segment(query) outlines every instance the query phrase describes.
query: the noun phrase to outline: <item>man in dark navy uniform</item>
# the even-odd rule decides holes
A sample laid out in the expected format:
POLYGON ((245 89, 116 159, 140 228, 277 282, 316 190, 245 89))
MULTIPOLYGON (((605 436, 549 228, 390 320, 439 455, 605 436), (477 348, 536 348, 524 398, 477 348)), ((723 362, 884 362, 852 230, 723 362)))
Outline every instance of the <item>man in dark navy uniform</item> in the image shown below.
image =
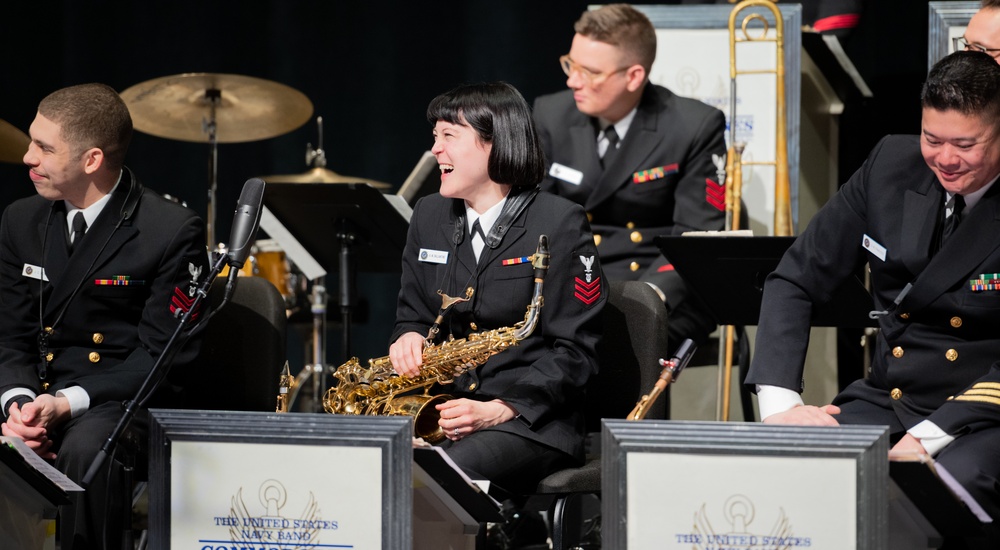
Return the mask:
MULTIPOLYGON (((31 144, 23 158, 38 195, 14 202, 5 210, 0 227, 0 344, 0 406, 5 414, 2 435, 21 439, 40 456, 50 460, 73 481, 79 483, 122 414, 121 403, 135 395, 175 329, 180 315, 190 309, 199 280, 207 275, 204 224, 193 212, 144 189, 123 162, 133 129, 129 111, 115 90, 100 84, 86 84, 58 90, 42 100, 30 129, 31 144)), ((62 550, 120 547, 122 506, 131 505, 119 497, 121 471, 109 462, 79 497, 59 511, 59 537, 62 550)), ((197 338, 192 338, 175 358, 174 364, 187 363, 198 353, 197 338)), ((145 442, 145 418, 140 414, 131 426, 135 441, 145 442)))

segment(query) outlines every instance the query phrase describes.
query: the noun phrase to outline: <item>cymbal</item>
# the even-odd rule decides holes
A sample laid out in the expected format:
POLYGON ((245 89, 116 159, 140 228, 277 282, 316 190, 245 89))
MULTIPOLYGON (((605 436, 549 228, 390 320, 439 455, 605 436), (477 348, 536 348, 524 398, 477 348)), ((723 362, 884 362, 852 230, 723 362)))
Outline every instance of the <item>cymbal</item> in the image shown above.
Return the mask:
POLYGON ((215 108, 216 138, 217 143, 239 143, 266 139, 287 133, 303 125, 312 116, 313 104, 304 94, 286 85, 258 78, 231 74, 187 73, 150 80, 130 87, 120 94, 130 111, 135 129, 158 137, 194 142, 209 142, 209 136, 203 124, 211 121, 211 101, 207 97, 217 91, 220 97, 215 108))
POLYGON ((20 164, 28 148, 31 139, 23 132, 0 118, 0 162, 20 164))
POLYGON ((316 167, 304 173, 289 175, 275 175, 261 177, 265 182, 286 183, 325 183, 332 184, 365 183, 377 189, 387 189, 391 187, 389 184, 365 178, 346 176, 337 173, 324 167, 316 167))

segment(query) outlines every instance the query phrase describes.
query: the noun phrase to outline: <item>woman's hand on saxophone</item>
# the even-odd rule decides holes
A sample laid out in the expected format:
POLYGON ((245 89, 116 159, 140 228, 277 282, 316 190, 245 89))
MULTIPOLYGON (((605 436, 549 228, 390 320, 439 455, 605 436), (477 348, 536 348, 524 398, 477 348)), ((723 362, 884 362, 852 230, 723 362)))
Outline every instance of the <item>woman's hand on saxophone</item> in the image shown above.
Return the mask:
POLYGON ((420 334, 416 332, 408 332, 400 336, 389 348, 389 357, 395 372, 403 376, 412 378, 419 375, 422 362, 422 356, 424 348, 424 337, 420 334))
POLYGON ((497 399, 487 402, 483 402, 461 398, 446 401, 435 406, 440 415, 439 424, 448 439, 457 441, 470 434, 481 429, 491 427, 513 419, 517 417, 517 411, 502 400, 497 399))

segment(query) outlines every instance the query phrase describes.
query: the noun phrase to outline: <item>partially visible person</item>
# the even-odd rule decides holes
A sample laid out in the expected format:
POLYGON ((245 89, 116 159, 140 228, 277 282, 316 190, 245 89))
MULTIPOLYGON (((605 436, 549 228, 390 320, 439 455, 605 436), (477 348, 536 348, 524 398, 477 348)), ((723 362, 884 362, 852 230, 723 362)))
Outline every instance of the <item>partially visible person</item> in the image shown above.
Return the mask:
POLYGON ((983 0, 981 8, 972 16, 962 37, 953 38, 955 50, 971 50, 983 52, 1000 62, 1000 22, 1000 0, 983 0))
POLYGON ((1000 511, 1000 337, 996 323, 1000 310, 1000 286, 995 281, 1000 269, 1000 188, 995 184, 1000 174, 1000 66, 986 53, 960 51, 947 56, 932 67, 922 90, 921 136, 887 136, 874 148, 866 162, 819 212, 766 281, 754 356, 746 381, 756 389, 764 423, 811 425, 866 424, 889 426, 892 451, 928 453, 945 466, 994 519, 985 548, 997 548, 1000 511), (826 406, 805 405, 800 397, 812 307, 829 300, 832 292, 867 263, 870 269, 874 308, 880 328, 869 376, 854 382, 826 406))
POLYGON ((517 90, 505 83, 463 85, 432 100, 426 114, 433 127, 434 142, 432 150, 442 171, 440 193, 424 197, 415 205, 403 255, 401 287, 389 356, 395 370, 403 376, 417 377, 423 361, 424 342, 442 306, 443 295, 464 299, 468 288, 474 290, 470 298, 448 307, 434 344, 524 322, 535 284, 531 260, 542 234, 548 237, 550 260, 543 287, 544 302, 536 328, 528 337, 436 390, 456 398, 438 406, 440 425, 448 439, 441 445, 455 462, 474 479, 486 479, 513 494, 532 492, 543 477, 555 470, 582 463, 584 434, 583 409, 584 387, 598 369, 595 347, 601 331, 601 313, 607 296, 592 234, 581 206, 537 190, 545 170, 528 104, 517 90))
POLYGON ((583 205, 590 219, 605 273, 612 280, 640 280, 652 285, 668 308, 668 337, 673 347, 688 337, 702 344, 717 325, 704 304, 694 295, 652 241, 659 235, 677 235, 690 230, 722 230, 725 222, 724 186, 713 158, 726 161, 724 113, 698 101, 677 96, 668 89, 649 83, 649 74, 656 55, 656 32, 647 17, 627 4, 611 4, 583 14, 575 25, 575 33, 569 53, 560 59, 570 89, 536 99, 534 114, 548 169, 541 188, 583 205))
MULTIPOLYGON (((0 405, 6 418, 1 433, 19 439, 78 484, 122 415, 122 402, 134 397, 178 324, 178 316, 190 308, 195 288, 207 273, 204 224, 193 212, 144 189, 134 174, 123 164, 133 128, 128 109, 115 90, 99 83, 62 88, 43 99, 29 131, 31 142, 23 158, 38 195, 15 202, 4 211, 0 228, 0 339, 0 405)), ((109 460, 83 494, 60 509, 58 537, 61 550, 120 548, 122 506, 132 505, 120 497, 122 471, 109 460)), ((144 446, 146 419, 140 412, 126 436, 144 446)), ((199 348, 197 334, 175 357, 175 365, 193 360, 199 348)))

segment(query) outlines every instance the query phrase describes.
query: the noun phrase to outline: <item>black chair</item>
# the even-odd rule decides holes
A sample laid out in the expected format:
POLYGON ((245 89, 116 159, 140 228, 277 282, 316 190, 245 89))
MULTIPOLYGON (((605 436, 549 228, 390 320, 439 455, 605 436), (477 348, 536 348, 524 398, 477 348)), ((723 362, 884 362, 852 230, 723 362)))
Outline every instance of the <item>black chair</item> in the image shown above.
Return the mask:
MULTIPOLYGON (((585 413, 588 434, 586 463, 580 467, 558 471, 543 479, 528 504, 529 508, 548 510, 551 522, 553 549, 561 550, 570 546, 569 532, 578 531, 579 523, 570 521, 570 509, 577 505, 581 496, 589 494, 600 495, 601 485, 600 435, 602 418, 626 418, 640 398, 652 389, 662 370, 657 360, 670 357, 667 342, 667 313, 657 294, 647 284, 636 281, 612 281, 609 286, 608 300, 604 310, 604 325, 602 339, 598 347, 599 373, 588 383, 585 413)), ((659 398, 650 408, 647 418, 664 418, 665 400, 659 398)))
MULTIPOLYGON (((205 328, 200 352, 196 360, 189 365, 178 365, 170 374, 171 382, 183 388, 181 407, 191 409, 249 411, 271 411, 275 410, 279 377, 286 360, 286 315, 284 299, 272 282, 260 277, 240 277, 230 302, 219 310, 227 279, 220 277, 214 281, 209 291, 208 300, 214 313, 205 328)), ((132 506, 126 510, 124 546, 129 550, 146 547, 145 517, 133 518, 134 509, 145 507, 147 473, 144 454, 136 458, 132 450, 124 456, 135 470, 126 470, 135 477, 125 487, 133 486, 127 497, 131 498, 132 506), (138 546, 133 545, 134 530, 141 532, 138 546)))
MULTIPOLYGON (((184 407, 195 409, 247 411, 271 411, 275 409, 280 374, 286 360, 286 312, 283 297, 270 281, 261 277, 240 277, 230 301, 210 319, 205 331, 199 356, 183 373, 184 407)), ((226 280, 220 277, 212 285, 208 298, 214 312, 222 299, 226 280)))

